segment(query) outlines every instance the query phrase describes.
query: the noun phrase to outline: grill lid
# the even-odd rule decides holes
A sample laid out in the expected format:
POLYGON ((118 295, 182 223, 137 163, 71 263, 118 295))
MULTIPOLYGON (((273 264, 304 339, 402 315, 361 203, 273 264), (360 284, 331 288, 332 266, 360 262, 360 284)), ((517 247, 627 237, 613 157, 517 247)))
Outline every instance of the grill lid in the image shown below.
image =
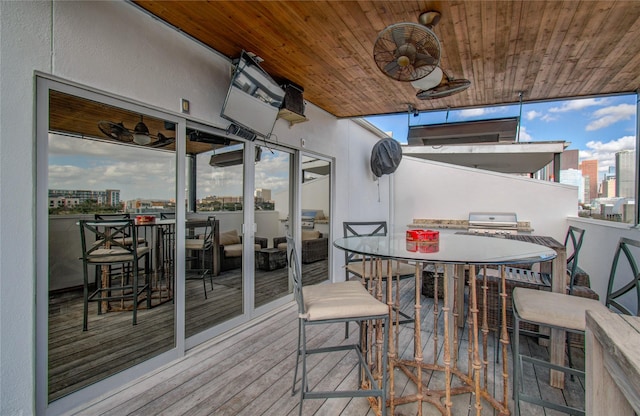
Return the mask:
POLYGON ((476 227, 489 228, 517 228, 517 213, 504 213, 482 212, 473 212, 469 214, 468 224, 470 228, 476 227))

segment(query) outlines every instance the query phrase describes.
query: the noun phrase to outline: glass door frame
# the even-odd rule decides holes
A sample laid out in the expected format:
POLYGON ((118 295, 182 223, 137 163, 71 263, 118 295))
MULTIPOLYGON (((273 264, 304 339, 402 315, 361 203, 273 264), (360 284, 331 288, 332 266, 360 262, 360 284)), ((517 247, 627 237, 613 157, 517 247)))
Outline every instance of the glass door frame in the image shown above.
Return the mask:
MULTIPOLYGON (((190 349, 223 333, 236 328, 252 319, 251 309, 252 301, 249 290, 249 274, 246 273, 247 267, 253 267, 254 263, 253 256, 244 255, 250 250, 253 254, 253 246, 248 244, 248 241, 253 241, 253 231, 251 231, 251 239, 247 238, 246 231, 254 227, 246 227, 246 224, 253 224, 253 193, 248 191, 249 186, 253 186, 253 162, 255 155, 255 144, 234 136, 233 140, 243 142, 243 223, 241 233, 243 237, 242 290, 242 313, 219 324, 208 328, 185 339, 185 349, 190 349)), ((187 120, 185 131, 188 128, 216 135, 225 135, 225 131, 207 124, 187 120)), ((196 178, 190 178, 190 186, 194 186, 197 181, 196 178)), ((182 156, 186 163, 186 153, 182 156)), ((192 175, 196 169, 191 169, 192 175)), ((183 273, 185 265, 183 262, 183 273)))
POLYGON ((329 189, 328 194, 330 199, 329 203, 328 238, 328 263, 327 278, 330 282, 334 282, 333 275, 333 242, 333 221, 335 209, 335 193, 336 167, 335 158, 317 153, 310 152, 303 149, 297 152, 296 171, 297 175, 297 193, 296 200, 298 205, 296 213, 296 233, 295 238, 297 242, 301 240, 301 220, 303 206, 302 205, 302 182, 303 176, 302 167, 303 161, 305 157, 310 158, 319 159, 330 164, 330 172, 329 189))
MULTIPOLYGON (((289 170, 289 229, 292 229, 291 224, 300 221, 294 215, 297 211, 293 209, 297 198, 300 193, 299 179, 300 159, 300 152, 292 148, 277 144, 264 142, 260 145, 260 140, 255 140, 254 145, 288 153, 290 157, 289 170)), ((255 294, 254 290, 255 282, 255 272, 252 280, 249 284, 251 285, 247 294, 250 299, 249 308, 251 319, 260 316, 288 303, 293 300, 293 292, 256 308, 255 305, 255 294)), ((252 178, 252 187, 249 194, 252 201, 255 189, 255 169, 253 169, 250 175, 252 178)), ((254 204, 252 203, 252 216, 249 224, 255 224, 255 213, 254 204)), ((253 260, 251 262, 252 270, 255 270, 255 256, 251 256, 253 260)))
MULTIPOLYGON (((105 392, 123 386, 131 380, 157 369, 169 362, 184 356, 185 349, 184 336, 184 284, 178 283, 184 279, 184 257, 176 256, 175 272, 176 276, 174 318, 174 345, 171 349, 145 361, 67 395, 50 403, 48 401, 48 353, 49 271, 48 256, 49 244, 48 219, 48 169, 49 101, 50 90, 58 91, 111 106, 142 113, 169 121, 176 124, 176 165, 175 194, 176 200, 184 200, 184 178, 185 160, 185 142, 186 120, 178 115, 102 91, 84 86, 46 74, 36 73, 36 152, 35 156, 36 204, 35 211, 36 223, 35 240, 36 276, 35 306, 36 312, 36 368, 35 375, 36 407, 38 414, 61 414, 98 397, 105 392)), ((176 252, 184 249, 184 227, 176 227, 176 252)), ((176 212, 177 221, 185 218, 184 207, 177 203, 176 212)))

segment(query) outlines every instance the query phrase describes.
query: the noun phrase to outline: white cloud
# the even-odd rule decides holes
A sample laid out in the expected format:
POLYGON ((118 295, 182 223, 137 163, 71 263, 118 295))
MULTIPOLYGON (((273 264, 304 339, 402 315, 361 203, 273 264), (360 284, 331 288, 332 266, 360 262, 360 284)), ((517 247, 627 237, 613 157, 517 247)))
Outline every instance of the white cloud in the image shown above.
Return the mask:
POLYGON ((624 137, 604 143, 600 141, 590 141, 586 143, 586 147, 593 150, 595 152, 618 152, 624 150, 635 150, 635 137, 631 136, 624 136, 624 137))
POLYGON ((94 190, 119 189, 123 200, 138 198, 159 199, 175 199, 175 154, 171 152, 152 150, 135 146, 129 146, 65 136, 51 135, 49 141, 49 171, 48 180, 50 189, 73 189, 94 190))
POLYGON ((526 111, 525 118, 528 120, 533 120, 541 116, 543 114, 539 112, 534 110, 532 110, 527 112, 526 111))
POLYGON ((457 113, 460 119, 472 118, 484 116, 491 114, 496 114, 503 113, 509 110, 509 107, 503 106, 497 106, 499 107, 477 108, 461 110, 457 113))
POLYGON ((529 142, 533 141, 533 137, 526 131, 526 127, 524 126, 520 126, 519 137, 519 141, 522 142, 529 142))
POLYGON ((636 112, 635 106, 628 104, 622 104, 614 106, 606 107, 598 110, 593 113, 594 120, 586 126, 586 131, 594 131, 608 126, 622 120, 629 120, 636 112))
POLYGON ((606 172, 610 166, 615 166, 615 153, 625 150, 635 150, 635 136, 625 136, 618 139, 607 142, 597 141, 590 141, 586 144, 587 150, 579 150, 579 160, 598 160, 598 171, 606 172))
POLYGON ((546 114, 541 117, 541 120, 546 122, 555 121, 559 119, 559 117, 548 114, 546 114))
POLYGON ((478 117, 487 114, 487 109, 481 108, 476 108, 472 109, 468 109, 462 110, 459 113, 460 118, 465 118, 478 117))
POLYGON ((591 98, 589 99, 582 99, 572 100, 564 102, 560 107, 553 107, 549 109, 549 112, 555 113, 564 112, 574 111, 583 109, 588 107, 605 105, 609 101, 606 99, 597 99, 591 98))

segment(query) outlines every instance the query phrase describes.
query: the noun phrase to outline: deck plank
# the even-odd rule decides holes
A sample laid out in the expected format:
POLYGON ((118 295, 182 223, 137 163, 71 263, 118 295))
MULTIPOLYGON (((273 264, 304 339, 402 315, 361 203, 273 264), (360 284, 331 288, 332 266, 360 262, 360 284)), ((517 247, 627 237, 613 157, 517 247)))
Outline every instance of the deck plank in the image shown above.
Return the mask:
MULTIPOLYGON (((208 341, 189 351, 186 356, 152 375, 148 375, 118 391, 77 411, 77 415, 135 415, 157 414, 176 415, 298 415, 299 395, 291 396, 297 337, 296 309, 292 303, 261 322, 229 336, 208 341)), ((308 359, 310 386, 332 389, 351 388, 356 385, 357 371, 353 368, 357 361, 352 353, 334 353, 331 358, 325 359, 316 355, 308 359)), ((548 373, 525 364, 524 383, 544 397, 574 403, 584 401, 584 379, 569 383, 565 391, 548 387, 548 373)), ((305 400, 303 415, 373 415, 366 398, 321 400, 305 400)), ((344 342, 344 323, 309 327, 308 340, 310 347, 344 342)), ((422 349, 426 360, 433 356, 433 300, 422 297, 422 349)), ((493 362, 488 375, 489 384, 495 382, 494 391, 501 395, 501 363, 495 364, 495 346, 500 344, 491 333, 488 342, 488 360, 493 362)), ((407 359, 413 356, 413 323, 400 326, 399 354, 407 359)), ((453 397, 456 411, 475 416, 475 398, 471 393, 453 397)), ((521 346, 523 352, 546 358, 549 352, 534 339, 522 335, 521 346)), ((403 282, 402 297, 402 310, 412 311, 414 295, 411 287, 414 281, 403 282)), ((396 394, 409 394, 416 389, 400 371, 396 371, 396 394)), ((467 365, 468 330, 460 330, 459 354, 460 368, 467 365)), ((522 415, 550 415, 559 413, 522 403, 522 415)), ((428 381, 429 388, 442 388, 444 380, 442 373, 435 373, 428 381)), ((416 403, 396 407, 396 414, 408 415, 417 413, 416 403)), ((423 404, 423 415, 435 415, 439 414, 431 405, 423 404)), ((349 342, 357 337, 358 325, 350 325, 349 342)), ((438 357, 442 357, 442 332, 438 336, 438 357)), ((492 409, 485 405, 481 415, 493 415, 492 409)), ((437 317, 441 331, 443 322, 441 307, 437 317)), ((579 352, 575 354, 576 362, 582 365, 583 356, 579 352)), ((508 360, 511 369, 511 351, 509 347, 508 360)))

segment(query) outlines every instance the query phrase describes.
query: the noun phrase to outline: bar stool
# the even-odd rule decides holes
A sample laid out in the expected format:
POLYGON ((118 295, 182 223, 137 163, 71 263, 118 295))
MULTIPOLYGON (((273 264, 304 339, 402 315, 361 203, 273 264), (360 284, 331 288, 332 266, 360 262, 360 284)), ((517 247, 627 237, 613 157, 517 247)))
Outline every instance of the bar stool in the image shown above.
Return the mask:
MULTIPOLYGON (((196 270, 196 274, 186 278, 188 280, 202 280, 203 284, 205 300, 207 297, 207 292, 205 279, 208 273, 210 280, 211 287, 213 291, 213 271, 205 267, 205 261, 206 253, 212 251, 213 247, 213 240, 215 223, 215 217, 211 216, 207 218, 204 233, 201 238, 187 238, 185 241, 185 249, 192 254, 186 257, 186 261, 195 260, 200 259, 200 268, 196 270)), ((212 267, 213 269, 214 254, 212 254, 212 267)))
POLYGON ((387 356, 389 321, 389 307, 376 299, 366 290, 361 282, 352 281, 303 287, 298 257, 294 241, 291 237, 287 237, 287 250, 289 254, 289 266, 294 284, 294 296, 298 305, 298 343, 292 392, 294 396, 300 358, 302 359, 299 412, 301 416, 304 399, 348 397, 379 397, 378 404, 382 415, 386 416, 387 356), (325 391, 309 391, 309 383, 307 377, 307 355, 325 353, 344 350, 355 351, 359 360, 359 374, 363 376, 360 385, 370 389, 325 391), (307 349, 306 326, 346 322, 355 321, 360 323, 360 342, 312 349, 307 349), (368 326, 376 326, 376 354, 369 354, 376 357, 376 363, 368 363, 364 357, 372 346, 365 335, 368 326), (376 374, 372 374, 372 367, 376 374))
POLYGON ((147 309, 151 307, 151 297, 150 286, 148 281, 150 260, 149 255, 150 251, 149 247, 143 246, 139 247, 136 229, 133 220, 128 219, 122 220, 83 220, 79 221, 81 238, 84 284, 83 297, 84 301, 83 314, 83 332, 88 330, 88 302, 98 302, 98 314, 102 313, 103 306, 108 306, 111 301, 119 300, 123 303, 128 300, 132 303, 133 325, 137 325, 137 311, 141 295, 146 294, 147 309), (89 266, 95 266, 95 289, 89 294, 89 285, 88 270, 89 266), (141 258, 145 260, 144 274, 140 272, 139 262, 141 258), (115 269, 119 270, 118 275, 114 274, 115 269), (142 276, 143 282, 139 281, 142 276))
MULTIPOLYGON (((382 260, 382 281, 390 283, 396 278, 395 283, 396 297, 393 308, 397 315, 401 316, 403 319, 398 319, 398 324, 414 324, 414 318, 399 310, 399 280, 415 277, 415 267, 406 263, 390 260, 382 260), (388 262, 391 262, 391 273, 389 277, 388 273, 389 268, 388 262)), ((350 275, 356 276, 369 288, 374 281, 376 268, 374 259, 365 259, 354 253, 345 251, 345 266, 346 280, 350 280, 350 275)), ((356 236, 386 236, 388 232, 387 221, 366 221, 362 222, 352 221, 350 222, 343 222, 343 237, 356 236)), ((348 338, 348 321, 345 327, 345 338, 348 338)))
POLYGON ((572 375, 584 376, 585 372, 566 366, 553 364, 549 362, 520 354, 519 347, 520 323, 525 322, 556 328, 570 332, 584 334, 586 327, 585 315, 587 310, 594 310, 607 312, 613 309, 621 313, 629 315, 638 315, 639 309, 633 312, 625 306, 625 302, 620 302, 620 298, 627 294, 635 293, 636 305, 640 305, 640 272, 636 260, 636 256, 640 251, 640 242, 622 237, 617 245, 611 268, 605 305, 594 299, 578 297, 565 294, 518 287, 513 290, 514 342, 513 346, 514 362, 513 383, 514 405, 514 415, 518 416, 520 401, 528 402, 545 407, 576 415, 585 415, 584 411, 572 407, 561 405, 521 393, 521 385, 522 362, 528 362, 572 375), (624 273, 619 273, 619 261, 623 253, 629 267, 624 273), (616 277, 621 278, 618 274, 632 277, 622 282, 616 281, 616 277))

